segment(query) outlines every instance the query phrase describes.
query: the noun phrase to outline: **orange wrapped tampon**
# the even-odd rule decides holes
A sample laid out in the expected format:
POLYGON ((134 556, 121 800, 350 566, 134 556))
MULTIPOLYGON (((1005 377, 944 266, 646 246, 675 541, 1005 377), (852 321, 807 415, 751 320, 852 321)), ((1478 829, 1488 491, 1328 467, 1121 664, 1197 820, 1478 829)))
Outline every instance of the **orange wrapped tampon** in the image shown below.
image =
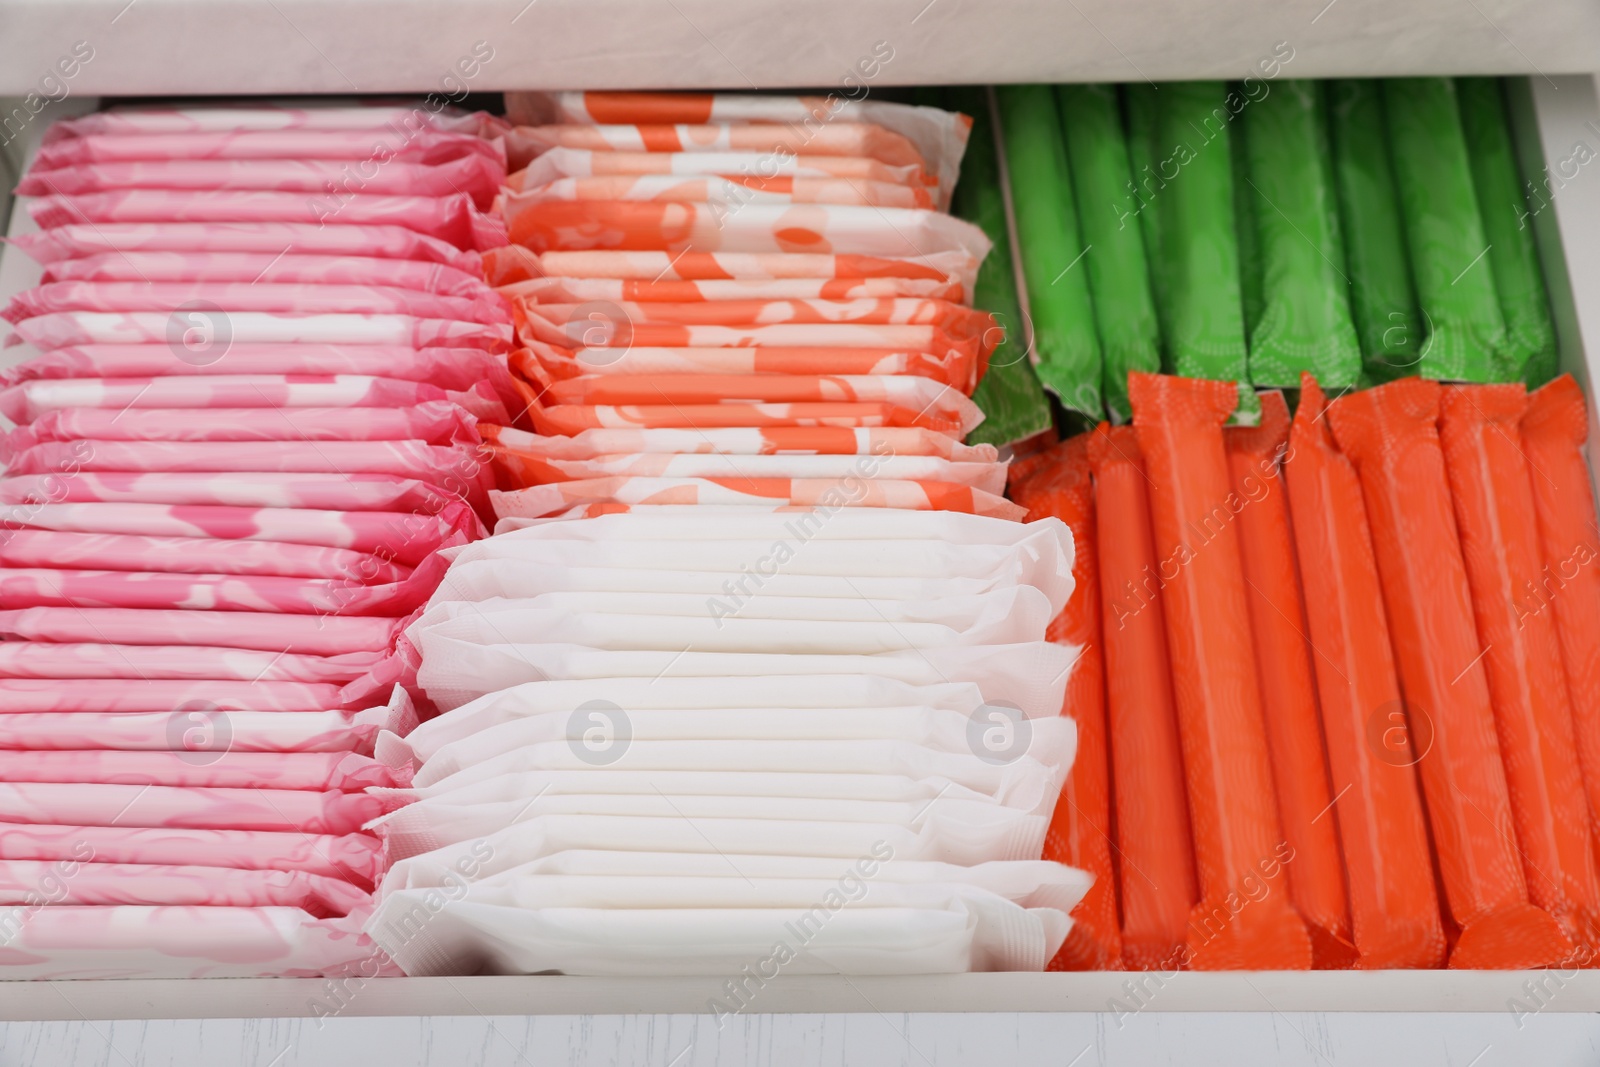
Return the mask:
POLYGON ((1521 441, 1528 463, 1535 512, 1541 537, 1542 572, 1516 592, 1520 611, 1554 615, 1574 720, 1577 754, 1588 800, 1591 831, 1600 834, 1600 532, 1596 526, 1595 500, 1583 448, 1588 432, 1587 413, 1581 389, 1571 375, 1563 375, 1533 393, 1521 421, 1521 441))
POLYGON ((1296 856, 1289 868, 1290 896, 1312 936, 1314 966, 1321 970, 1353 967, 1357 955, 1351 937, 1337 821, 1327 769, 1288 508, 1279 462, 1288 441, 1290 417, 1281 391, 1261 394, 1262 414, 1257 427, 1228 427, 1224 432, 1233 490, 1241 505, 1238 516, 1246 588, 1267 737, 1284 835, 1296 856))
POLYGON ((1296 856, 1282 834, 1272 780, 1236 524, 1238 505, 1231 488, 1221 426, 1237 405, 1233 383, 1136 373, 1129 376, 1133 421, 1151 480, 1151 514, 1159 566, 1175 573, 1163 588, 1176 707, 1183 751, 1201 899, 1191 915, 1185 956, 1193 969, 1308 969, 1312 963, 1311 940, 1280 876, 1296 856))
POLYGON ((1440 873, 1451 914, 1461 931, 1449 960, 1452 968, 1514 969, 1555 964, 1573 950, 1553 916, 1529 903, 1494 725, 1493 713, 1436 423, 1441 386, 1415 377, 1344 396, 1329 405, 1334 436, 1360 477, 1412 738, 1428 731, 1432 744, 1419 762, 1440 873))
POLYGON ((1190 912, 1198 899, 1184 772, 1173 699, 1161 589, 1151 531, 1143 460, 1133 427, 1102 424, 1090 437, 1088 448, 1095 479, 1096 546, 1099 565, 1108 725, 1112 764, 1124 965, 1129 970, 1172 970, 1181 959, 1190 912))
POLYGON ((1326 399, 1313 378, 1305 373, 1284 466, 1322 718, 1346 871, 1353 935, 1361 969, 1442 967, 1446 952, 1425 821, 1413 769, 1418 754, 1410 747, 1360 484, 1350 463, 1335 448, 1325 419, 1326 399))
POLYGON ((1440 433, 1495 718, 1530 901, 1554 915, 1588 960, 1593 958, 1600 935, 1600 887, 1575 744, 1572 713, 1552 613, 1519 609, 1518 596, 1538 575, 1541 563, 1537 519, 1518 424, 1528 404, 1523 385, 1517 384, 1447 386, 1442 393, 1440 433))
POLYGON ((1091 872, 1096 881, 1070 915, 1075 924, 1048 969, 1054 970, 1104 970, 1120 968, 1121 948, 1111 850, 1110 790, 1105 715, 1105 685, 1100 620, 1094 505, 1085 435, 1079 435, 1053 448, 1013 490, 1014 500, 1028 509, 1027 521, 1050 517, 1060 518, 1072 530, 1074 592, 1063 611, 1048 627, 1046 638, 1081 649, 1069 677, 1062 713, 1071 717, 1077 726, 1077 752, 1048 829, 1043 857, 1091 872))

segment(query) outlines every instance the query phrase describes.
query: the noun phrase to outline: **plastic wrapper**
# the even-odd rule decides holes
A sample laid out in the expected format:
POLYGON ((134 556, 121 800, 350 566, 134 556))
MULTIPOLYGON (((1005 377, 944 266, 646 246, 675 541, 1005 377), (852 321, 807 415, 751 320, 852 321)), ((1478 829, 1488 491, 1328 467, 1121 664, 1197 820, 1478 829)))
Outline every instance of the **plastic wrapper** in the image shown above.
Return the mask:
POLYGON ((1503 371, 1506 329, 1479 204, 1453 82, 1446 78, 1414 78, 1385 81, 1383 90, 1389 142, 1413 278, 1421 311, 1428 322, 1428 336, 1413 370, 1427 378, 1484 382, 1499 380, 1503 371))
POLYGON ((1241 112, 1249 173, 1235 176, 1235 181, 1247 181, 1263 203, 1251 214, 1261 260, 1261 316, 1248 322, 1250 380, 1258 386, 1298 386, 1300 372, 1309 371, 1329 388, 1354 387, 1361 368, 1361 351, 1351 315, 1328 144, 1319 82, 1286 79, 1241 112))
POLYGON ((1288 445, 1290 418, 1281 392, 1264 393, 1260 426, 1224 430, 1233 495, 1242 502, 1237 518, 1244 577, 1262 701, 1271 711, 1264 719, 1284 837, 1295 856, 1288 870, 1290 899, 1308 926, 1316 969, 1343 969, 1354 965, 1355 957, 1333 792, 1329 785, 1310 646, 1306 641, 1305 615, 1287 497, 1279 465, 1288 445))
POLYGON ((1512 135, 1501 80, 1488 78, 1457 78, 1455 83, 1461 121, 1485 238, 1490 247, 1488 258, 1507 331, 1500 376, 1504 380, 1523 380, 1530 386, 1540 386, 1557 374, 1558 356, 1550 306, 1512 135))
MULTIPOLYGON (((485 386, 477 394, 447 391, 428 384, 357 375, 257 375, 203 376, 171 375, 151 378, 86 379, 37 379, 25 381, 0 392, 0 412, 16 423, 28 423, 49 412, 81 408, 254 408, 275 409, 305 407, 404 407, 413 404, 440 400, 483 409, 500 403, 485 386)), ((485 412, 492 422, 495 411, 485 412)))
POLYGON ((506 230, 498 218, 479 212, 470 197, 461 192, 447 197, 354 195, 324 200, 295 193, 236 191, 200 192, 138 189, 108 193, 41 197, 29 202, 29 213, 42 230, 69 225, 201 223, 270 223, 361 226, 403 226, 418 234, 433 237, 461 249, 481 250, 506 244, 506 230))
POLYGON ((18 933, 8 941, 8 957, 0 972, 5 979, 174 978, 206 978, 346 976, 356 979, 401 976, 399 968, 359 930, 367 911, 330 919, 317 919, 299 908, 277 907, 128 906, 15 908, 0 911, 0 918, 18 917, 18 933))
POLYGON ((199 300, 229 311, 298 314, 358 313, 404 315, 427 319, 452 319, 488 323, 511 321, 509 312, 498 298, 475 299, 449 296, 389 286, 347 286, 323 284, 296 284, 68 281, 42 285, 22 291, 0 313, 9 322, 62 311, 156 311, 179 312, 199 300))
POLYGON ((1050 452, 1048 461, 1012 492, 1017 502, 1028 508, 1030 517, 1054 516, 1067 524, 1073 535, 1073 579, 1075 594, 1046 632, 1047 637, 1081 649, 1070 674, 1061 713, 1076 725, 1078 748, 1062 797, 1057 803, 1045 841, 1043 856, 1089 872, 1095 881, 1073 913, 1074 923, 1058 955, 1048 964, 1052 970, 1119 970, 1122 953, 1111 845, 1113 832, 1108 758, 1103 644, 1101 638, 1094 500, 1086 438, 1079 435, 1050 452))
MULTIPOLYGON (((972 376, 979 377, 986 353, 998 340, 992 328, 977 319, 971 332, 957 335, 938 326, 839 322, 785 323, 732 326, 709 324, 639 323, 576 319, 562 324, 541 320, 523 325, 527 345, 536 351, 576 346, 574 360, 608 365, 621 362, 633 348, 701 348, 844 349, 846 355, 866 349, 928 354, 959 367, 972 368, 972 376), (532 337, 535 328, 547 339, 532 337)), ((740 358, 761 360, 766 357, 747 355, 740 358)))
POLYGON ((492 458, 502 477, 502 482, 521 485, 614 477, 754 479, 758 481, 776 478, 817 480, 871 477, 897 481, 942 482, 972 487, 997 496, 1005 492, 1006 466, 999 463, 954 463, 937 457, 887 454, 867 458, 849 455, 753 455, 644 453, 597 456, 587 460, 541 460, 524 454, 496 454, 492 458))
POLYGON ((642 151, 601 151, 559 147, 548 150, 508 177, 507 184, 514 190, 530 189, 568 178, 659 176, 667 177, 727 176, 739 181, 774 181, 788 178, 834 180, 898 185, 936 195, 935 179, 915 164, 893 166, 865 156, 827 156, 804 153, 790 155, 757 151, 695 152, 642 151))
POLYGON ((885 348, 744 348, 604 347, 569 349, 537 343, 511 353, 507 362, 528 381, 571 378, 589 375, 736 375, 747 381, 749 375, 891 375, 914 374, 946 383, 965 392, 976 377, 975 351, 971 347, 956 348, 942 355, 929 352, 908 352, 885 348))
POLYGON ((1169 307, 1163 333, 1174 372, 1183 376, 1240 381, 1247 380, 1246 335, 1242 318, 1237 237, 1234 220, 1233 182, 1229 127, 1225 122, 1213 138, 1209 132, 1217 123, 1215 112, 1228 113, 1228 91, 1221 82, 1191 82, 1170 84, 1161 90, 1154 146, 1161 160, 1187 158, 1176 178, 1165 182, 1146 209, 1160 212, 1160 254, 1165 293, 1160 297, 1169 307), (1201 130, 1209 140, 1195 142, 1201 130))
POLYGON ((1172 356, 1170 345, 1173 322, 1168 294, 1167 267, 1161 231, 1161 212, 1155 205, 1163 185, 1157 172, 1158 164, 1169 157, 1169 150, 1160 138, 1160 90, 1153 84, 1130 83, 1122 87, 1121 95, 1127 124, 1129 164, 1134 185, 1132 208, 1145 246, 1150 285, 1162 341, 1163 369, 1170 369, 1172 356))
POLYGON ((363 823, 382 814, 387 802, 376 795, 334 791, 278 790, 92 783, 7 782, 0 785, 0 811, 6 822, 105 826, 251 829, 284 832, 298 830, 314 834, 346 834, 358 831, 363 823))
POLYGON ((1160 372, 1160 339, 1142 235, 1137 225, 1129 225, 1131 170, 1115 85, 1062 85, 1056 91, 1063 135, 1071 169, 1084 245, 1096 251, 1085 259, 1102 357, 1102 393, 1108 413, 1119 424, 1128 421, 1127 375, 1130 370, 1160 372))
POLYGON ((231 752, 209 764, 196 760, 190 752, 91 750, 0 752, 0 762, 6 782, 88 783, 278 789, 363 793, 369 786, 393 787, 401 784, 389 768, 367 756, 342 752, 281 753, 231 752))
POLYGON ((1085 250, 1080 236, 1068 160, 1053 92, 1048 86, 1006 86, 997 91, 1011 197, 1020 244, 1020 255, 1032 328, 1030 357, 1043 384, 1058 396, 1066 407, 1097 419, 1101 413, 1101 355, 1086 267, 1079 269, 1085 250))
POLYGON ((32 258, 46 265, 77 258, 123 252, 234 253, 281 255, 287 247, 299 255, 377 257, 451 265, 467 271, 477 260, 475 253, 465 252, 445 241, 411 229, 404 225, 324 226, 317 223, 266 222, 186 223, 181 222, 96 224, 85 222, 71 222, 53 228, 8 239, 32 258))
POLYGON ((466 191, 480 208, 488 208, 505 177, 504 166, 486 156, 474 155, 435 165, 393 161, 372 169, 371 175, 352 175, 349 164, 331 160, 285 158, 240 160, 180 158, 161 160, 83 164, 55 169, 31 169, 17 187, 18 196, 74 196, 129 189, 147 189, 195 191, 236 190, 287 192, 338 197, 338 190, 355 186, 366 194, 443 196, 466 191))
POLYGON ((139 681, 119 679, 26 680, 0 679, 0 713, 86 712, 99 713, 160 711, 170 716, 172 709, 184 705, 216 711, 319 711, 339 707, 338 686, 314 683, 163 680, 139 681))
POLYGON ((506 219, 510 241, 541 253, 553 251, 649 251, 719 253, 798 253, 884 257, 912 257, 949 252, 961 253, 980 261, 989 249, 989 241, 973 226, 933 210, 811 204, 777 205, 755 203, 732 210, 709 204, 614 201, 547 201, 508 209, 506 219))
POLYGON ((1516 603, 1541 573, 1542 559, 1530 476, 1517 425, 1528 405, 1522 384, 1447 387, 1443 394, 1439 429, 1483 657, 1530 902, 1554 915, 1586 960, 1600 948, 1600 886, 1574 734, 1573 717, 1553 613, 1526 611, 1516 603))
POLYGON ((228 129, 173 132, 121 132, 110 134, 76 131, 74 136, 48 138, 34 159, 34 171, 92 163, 194 159, 219 160, 275 160, 294 159, 349 160, 367 163, 395 161, 434 164, 476 155, 491 161, 504 161, 504 147, 473 133, 420 129, 404 132, 375 125, 362 129, 228 129))
POLYGON ((446 400, 428 400, 401 408, 203 408, 63 408, 49 411, 0 439, 0 457, 7 459, 44 442, 69 443, 81 440, 132 442, 312 442, 421 440, 433 446, 472 442, 475 417, 446 400))
POLYGON ((506 129, 505 121, 483 112, 464 113, 453 109, 433 110, 415 106, 321 106, 305 108, 269 106, 137 107, 113 107, 53 124, 44 136, 47 142, 86 135, 169 134, 255 130, 307 130, 378 131, 393 127, 401 131, 416 131, 424 128, 489 137, 506 129))
POLYGON ((663 123, 635 124, 569 124, 515 127, 507 136, 507 147, 512 166, 557 147, 602 151, 701 152, 751 152, 787 156, 810 155, 867 157, 891 166, 915 166, 927 171, 927 164, 915 146, 906 137, 869 122, 833 121, 807 129, 773 123, 736 125, 663 123))
POLYGON ((577 201, 642 201, 708 203, 736 210, 746 204, 800 204, 805 203, 906 208, 933 208, 934 201, 927 188, 889 182, 840 178, 739 176, 610 175, 598 177, 568 177, 533 186, 524 184, 520 193, 510 193, 502 203, 506 210, 515 211, 518 204, 554 200, 577 201))
MULTIPOLYGON (((224 748, 227 754, 252 753, 369 753, 384 729, 404 730, 416 725, 415 715, 408 709, 402 714, 383 708, 350 714, 339 711, 265 711, 217 710, 197 699, 182 711, 104 712, 93 711, 12 713, 5 715, 4 747, 27 752, 84 750, 91 742, 97 750, 149 752, 176 752, 198 763, 214 765, 224 748)), ((210 862, 175 858, 172 862, 210 862)))
POLYGON ((502 285, 537 277, 606 278, 652 281, 903 278, 959 282, 970 292, 981 257, 959 250, 889 257, 796 252, 737 253, 592 250, 537 253, 516 245, 488 251, 483 256, 484 272, 491 284, 502 285))
POLYGON ((293 870, 320 877, 341 879, 356 885, 370 886, 383 870, 380 841, 374 836, 359 833, 339 836, 283 832, 169 827, 89 826, 7 823, 0 833, 0 860, 10 863, 72 860, 92 851, 94 862, 113 864, 151 864, 251 871, 293 870))
POLYGON ((306 315, 200 309, 187 313, 148 311, 101 313, 83 311, 51 313, 15 322, 16 334, 42 351, 68 346, 106 343, 167 344, 176 356, 178 348, 191 358, 213 363, 224 357, 228 343, 302 343, 390 345, 417 349, 435 347, 475 347, 504 352, 513 338, 509 324, 423 319, 401 315, 341 313, 306 315))
POLYGON ((1307 635, 1315 651, 1314 666, 1347 880, 1353 936, 1361 969, 1434 968, 1444 965, 1447 945, 1441 924, 1426 824, 1413 768, 1432 734, 1409 736, 1361 487, 1352 465, 1336 448, 1325 417, 1326 399, 1314 380, 1306 374, 1289 440, 1290 452, 1284 468, 1305 596, 1307 635))
POLYGON ((1161 598, 1162 575, 1158 569, 1149 516, 1148 482, 1134 429, 1103 425, 1089 438, 1088 449, 1095 480, 1095 505, 1110 748, 1119 870, 1123 964, 1130 970, 1171 970, 1182 960, 1190 911, 1198 900, 1186 791, 1161 598))
POLYGON ((0 677, 50 679, 84 678, 213 679, 284 681, 342 684, 364 677, 379 663, 381 653, 363 652, 330 657, 190 645, 126 645, 87 643, 43 643, 8 641, 0 644, 0 677))
MULTIPOLYGON (((563 520, 537 521, 496 538, 493 549, 477 549, 474 558, 494 558, 500 546, 532 541, 674 542, 728 539, 762 541, 790 536, 806 542, 857 541, 940 542, 949 545, 985 546, 984 553, 996 546, 1026 546, 1026 558, 1045 561, 1043 570, 1029 570, 1029 583, 1049 591, 1059 612, 1072 588, 1054 584, 1070 573, 1070 556, 1065 564, 1050 539, 1060 539, 1060 527, 1050 521, 1026 524, 949 512, 936 513, 894 510, 876 512, 800 510, 786 515, 768 515, 728 508, 710 512, 691 506, 657 506, 631 516, 601 517, 596 521, 579 523, 563 520)), ((970 559, 941 556, 938 565, 958 574, 972 574, 970 559)), ((976 458, 985 454, 988 446, 972 446, 972 453, 953 453, 950 458, 976 458)), ((930 550, 920 543, 915 549, 920 553, 930 550)), ((961 595, 953 586, 946 595, 961 595)))
POLYGON ((957 511, 1005 519, 1022 519, 1024 510, 994 494, 965 485, 948 482, 857 478, 752 478, 734 475, 716 478, 683 478, 624 476, 568 481, 508 492, 490 493, 497 516, 535 517, 556 514, 578 505, 599 502, 631 504, 741 504, 839 507, 843 506, 957 511))
MULTIPOLYGON (((1249 181, 1251 167, 1245 129, 1241 127, 1229 144, 1233 172, 1234 228, 1238 243, 1240 293, 1246 337, 1250 337, 1263 313, 1263 274, 1262 237, 1258 224, 1258 216, 1273 211, 1263 194, 1249 181)), ((1268 226, 1282 226, 1275 219, 1268 226)), ((1294 165, 1303 167, 1303 160, 1294 165)))
POLYGON ((107 378, 145 378, 169 375, 196 376, 237 375, 353 375, 426 383, 455 393, 470 390, 480 381, 489 381, 501 395, 505 395, 504 359, 478 348, 414 348, 378 345, 252 344, 229 345, 224 358, 209 363, 181 360, 167 344, 98 344, 55 349, 0 371, 0 382, 11 384, 34 379, 107 378))
POLYGON ((1445 900, 1460 933, 1449 958, 1452 968, 1518 968, 1550 965, 1573 949, 1552 915, 1529 904, 1479 638, 1438 432, 1439 385, 1418 379, 1406 379, 1342 397, 1330 405, 1328 417, 1336 440, 1360 477, 1404 700, 1404 720, 1412 738, 1431 736, 1431 747, 1418 763, 1445 900))
MULTIPOLYGON (((380 474, 341 474, 254 472, 228 474, 194 473, 81 472, 70 475, 23 475, 0 480, 0 521, 27 521, 29 508, 86 502, 163 504, 177 506, 217 506, 326 509, 345 508, 351 511, 411 511, 434 514, 456 497, 429 482, 380 474)), ((456 479, 464 494, 472 503, 482 503, 484 484, 456 479)), ((461 468, 485 475, 488 469, 471 460, 472 466, 461 468)), ((434 479, 438 484, 451 480, 448 472, 434 479)))
POLYGON ((0 861, 0 908, 26 905, 38 897, 40 880, 58 879, 66 888, 51 907, 142 905, 206 907, 279 907, 299 909, 318 919, 345 915, 370 903, 370 892, 345 882, 298 871, 239 871, 200 866, 94 863, 77 865, 70 879, 62 877, 55 864, 39 861, 0 861))
POLYGON ((1133 373, 1129 382, 1134 424, 1151 483, 1151 515, 1158 560, 1178 571, 1162 588, 1201 899, 1191 914, 1185 958, 1193 969, 1308 969, 1312 963, 1312 945, 1304 923, 1275 884, 1296 856, 1281 834, 1258 680, 1238 528, 1221 426, 1236 405, 1234 384, 1133 373))
POLYGON ((411 570, 379 555, 330 548, 255 541, 231 541, 197 538, 156 538, 111 534, 88 534, 13 528, 0 537, 0 565, 15 567, 165 571, 173 573, 262 574, 295 577, 339 576, 379 583, 399 581, 411 570))
MULTIPOLYGON (((837 94, 828 97, 736 94, 564 92, 560 93, 512 93, 507 98, 508 116, 517 121, 605 124, 616 123, 778 124, 808 135, 836 122, 871 123, 904 136, 912 143, 946 193, 955 186, 972 120, 965 115, 938 108, 862 99, 841 99, 837 94)), ((801 157, 811 150, 808 136, 799 149, 801 157)))
MULTIPOLYGON (((53 642, 101 642, 121 644, 211 644, 229 647, 325 656, 388 650, 392 646, 402 623, 397 619, 347 616, 313 617, 251 612, 201 613, 182 610, 149 611, 132 609, 63 608, 33 608, 0 611, 0 632, 10 637, 53 642)), ((247 552, 254 542, 222 542, 228 551, 247 552)))
POLYGON ((906 427, 857 429, 824 427, 685 429, 588 429, 574 436, 542 436, 515 429, 485 424, 480 427, 485 442, 498 448, 504 461, 508 452, 536 461, 581 460, 624 454, 723 454, 732 456, 787 455, 894 456, 929 456, 962 463, 993 463, 999 459, 997 450, 991 445, 966 445, 945 434, 922 428, 906 427))
POLYGON ((214 506, 176 506, 138 503, 32 504, 0 508, 0 522, 18 528, 167 537, 203 537, 316 545, 379 554, 408 565, 416 565, 441 546, 478 535, 482 528, 464 504, 451 500, 435 514, 421 512, 348 511, 214 506))
MULTIPOLYGON (((622 319, 611 342, 615 345, 627 344, 629 329, 669 325, 695 326, 704 325, 737 327, 758 325, 851 323, 933 326, 960 338, 980 334, 993 323, 987 314, 946 301, 917 299, 889 299, 868 301, 792 300, 622 304, 610 313, 622 319)), ((566 326, 565 337, 545 338, 556 343, 590 343, 582 330, 574 332, 573 326, 592 328, 581 316, 582 306, 569 304, 539 304, 523 302, 524 328, 545 326, 558 330, 566 326)))
POLYGON ((772 300, 871 300, 900 297, 915 297, 962 302, 965 295, 960 283, 936 279, 882 277, 847 278, 710 279, 657 281, 649 279, 557 277, 532 278, 500 287, 499 292, 508 299, 528 299, 539 303, 632 302, 666 302, 772 300))
POLYGON ((970 437, 973 443, 1008 445, 1050 430, 1053 416, 1032 364, 1025 351, 1023 319, 1017 291, 997 149, 987 90, 973 88, 952 90, 958 102, 974 115, 974 126, 953 212, 980 227, 994 245, 971 286, 972 303, 990 313, 998 328, 999 341, 990 357, 988 371, 972 393, 975 401, 988 418, 970 437))
MULTIPOLYGON (((388 286, 460 297, 482 296, 489 289, 477 271, 430 261, 353 255, 273 254, 257 252, 185 252, 132 250, 102 253, 55 261, 44 266, 41 280, 45 284, 71 281, 116 282, 325 284, 351 286, 388 286)), ((473 257, 462 255, 462 265, 471 267, 473 257)))
POLYGON ((933 412, 925 412, 888 403, 809 402, 754 404, 727 402, 705 404, 605 405, 544 405, 533 398, 531 391, 527 417, 539 433, 550 435, 577 435, 591 429, 703 429, 750 428, 762 430, 814 427, 839 429, 900 427, 928 429, 958 437, 978 425, 933 412))
POLYGON ((1570 375, 1563 375, 1530 395, 1520 426, 1520 441, 1526 457, 1539 532, 1542 569, 1534 587, 1521 589, 1516 604, 1521 612, 1553 615, 1556 626, 1572 710, 1577 754, 1589 803, 1591 833, 1600 828, 1600 570, 1592 565, 1600 558, 1600 537, 1594 529, 1595 501, 1583 448, 1588 434, 1587 410, 1581 389, 1570 375))
MULTIPOLYGON (((455 478, 454 484, 473 485, 476 480, 478 464, 473 451, 461 446, 442 447, 414 441, 312 442, 212 442, 86 441, 76 442, 44 442, 15 455, 6 470, 11 476, 45 474, 71 469, 75 465, 79 471, 174 473, 185 472, 262 472, 390 475, 397 479, 409 477, 437 485, 455 478)), ((287 477, 282 484, 291 488, 297 480, 287 477)))

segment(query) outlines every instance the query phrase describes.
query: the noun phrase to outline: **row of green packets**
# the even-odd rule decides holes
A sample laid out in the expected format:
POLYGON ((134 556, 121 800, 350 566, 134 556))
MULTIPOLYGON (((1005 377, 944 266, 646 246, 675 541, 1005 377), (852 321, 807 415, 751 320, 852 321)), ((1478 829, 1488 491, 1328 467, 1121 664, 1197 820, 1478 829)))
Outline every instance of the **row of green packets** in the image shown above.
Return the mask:
MULTIPOLYGON (((1500 80, 1423 78, 1383 81, 1257 81, 1244 88, 1220 82, 1002 87, 995 90, 1039 380, 1071 411, 1122 421, 1128 417, 1126 373, 1139 369, 1292 388, 1306 369, 1328 388, 1350 388, 1414 374, 1445 380, 1545 382, 1556 370, 1555 337, 1500 80)), ((962 108, 977 118, 957 210, 990 229, 976 205, 1003 212, 984 102, 977 97, 962 108)), ((1033 375, 1003 367, 990 389, 1004 413, 996 433, 1022 410, 1030 424, 1042 418, 1033 375)), ((1002 274, 1010 251, 1001 243, 985 265, 978 305, 1015 316, 1016 294, 1002 274)))

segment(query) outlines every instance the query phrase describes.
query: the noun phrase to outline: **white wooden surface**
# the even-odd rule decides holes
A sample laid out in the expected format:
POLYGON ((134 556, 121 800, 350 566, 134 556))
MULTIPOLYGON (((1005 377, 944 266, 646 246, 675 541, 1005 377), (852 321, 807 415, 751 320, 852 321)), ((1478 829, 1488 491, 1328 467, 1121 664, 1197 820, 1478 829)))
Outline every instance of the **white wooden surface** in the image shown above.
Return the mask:
POLYGON ((1044 81, 1114 81, 1244 77, 1282 41, 1294 49, 1288 77, 1466 73, 1556 74, 1600 70, 1600 5, 1582 0, 1037 0, 517 0, 8 0, 0 5, 0 94, 25 94, 76 41, 87 41, 95 55, 74 79, 71 91, 88 94, 360 93, 434 90, 479 40, 495 52, 469 82, 475 89, 833 86, 881 40, 895 55, 874 80, 879 85, 1044 81))

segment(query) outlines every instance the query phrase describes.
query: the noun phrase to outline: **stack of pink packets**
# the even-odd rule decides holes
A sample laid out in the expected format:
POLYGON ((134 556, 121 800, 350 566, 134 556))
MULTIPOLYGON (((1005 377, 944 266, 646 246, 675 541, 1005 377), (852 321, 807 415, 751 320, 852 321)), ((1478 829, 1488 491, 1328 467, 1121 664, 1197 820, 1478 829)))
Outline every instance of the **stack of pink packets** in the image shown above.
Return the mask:
POLYGON ((476 421, 508 422, 511 312, 481 278, 480 252, 505 243, 504 226, 485 212, 505 180, 504 125, 493 119, 402 107, 109 111, 54 125, 18 189, 40 230, 14 241, 43 266, 43 279, 0 311, 35 356, 0 372, 0 413, 15 426, 0 443, 0 779, 0 978, 165 977, 399 973, 360 931, 383 865, 380 841, 361 827, 386 809, 367 787, 405 785, 404 776, 370 758, 375 735, 415 724, 398 635, 443 576, 436 550, 482 537, 490 484, 476 421))
POLYGON ((947 510, 1018 519, 1023 512, 1003 499, 1004 470, 993 447, 960 443, 984 416, 969 399, 1001 334, 991 317, 969 306, 974 275, 990 244, 979 229, 944 213, 971 123, 965 116, 932 108, 800 98, 588 92, 510 94, 511 118, 531 122, 506 134, 513 172, 499 204, 512 244, 485 255, 486 275, 513 304, 519 346, 509 361, 535 433, 484 426, 503 488, 493 504, 500 517, 600 514, 642 505, 855 506, 947 510))

